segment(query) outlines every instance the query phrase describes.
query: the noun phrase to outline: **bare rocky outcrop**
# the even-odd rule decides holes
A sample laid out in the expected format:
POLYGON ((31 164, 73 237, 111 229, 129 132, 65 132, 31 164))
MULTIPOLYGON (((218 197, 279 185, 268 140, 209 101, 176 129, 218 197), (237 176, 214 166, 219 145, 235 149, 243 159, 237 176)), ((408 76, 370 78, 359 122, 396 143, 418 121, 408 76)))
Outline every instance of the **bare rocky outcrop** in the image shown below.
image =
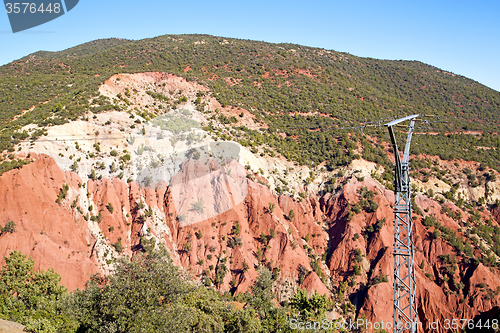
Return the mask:
MULTIPOLYGON (((393 210, 394 194, 380 182, 382 170, 373 163, 357 159, 337 177, 319 167, 312 173, 306 166, 296 166, 282 157, 259 157, 240 147, 237 158, 223 162, 213 159, 183 159, 190 148, 186 143, 168 139, 146 121, 145 111, 153 113, 177 106, 184 107, 204 126, 210 112, 216 112, 217 117, 211 117, 214 125, 225 133, 229 129, 216 121, 219 115, 236 118, 235 126, 260 127, 251 113, 243 109, 220 105, 204 86, 170 74, 152 73, 118 74, 105 81, 99 91, 124 107, 136 108, 142 112, 129 115, 125 112, 111 111, 49 129, 47 139, 34 144, 22 143, 25 153, 30 152, 33 162, 18 170, 12 170, 0 176, 0 223, 16 222, 16 232, 0 234, 0 255, 6 255, 15 248, 33 257, 37 269, 53 268, 62 275, 62 283, 70 289, 82 288, 92 273, 112 273, 114 259, 150 249, 159 243, 165 244, 176 264, 204 283, 214 283, 221 291, 246 292, 258 276, 258 268, 263 265, 273 271, 278 302, 285 301, 300 288, 326 295, 336 304, 330 318, 345 316, 364 318, 371 322, 392 321, 393 245, 393 210), (146 186, 145 177, 139 177, 142 167, 154 162, 164 168, 170 157, 168 178, 146 186), (65 141, 68 135, 82 133, 82 142, 65 141), (370 192, 370 208, 360 204, 366 191, 370 192), (80 161, 78 172, 69 172, 74 161, 80 161), (335 186, 333 193, 323 193, 327 183, 335 186), (286 194, 277 195, 277 187, 286 185, 286 194), (131 166, 130 155, 140 162, 131 166), (97 168, 99 175, 88 175, 97 168), (173 155, 179 155, 180 162, 174 160, 173 155)), ((477 260, 488 246, 470 233, 473 225, 466 225, 472 210, 459 207, 443 195, 453 187, 439 178, 431 178, 427 181, 416 180, 415 203, 422 215, 414 214, 415 232, 415 259, 419 309, 417 313, 425 328, 428 323, 446 319, 496 315, 499 308, 500 275, 497 268, 485 266, 477 260), (436 231, 437 226, 424 226, 424 218, 434 216, 447 231, 446 239, 436 231), (455 237, 473 249, 467 256, 450 243, 455 237)), ((462 175, 457 193, 467 199, 484 197, 491 210, 475 211, 481 220, 500 224, 500 209, 494 203, 500 194, 499 181, 489 180, 484 187, 471 189, 466 176, 462 175)), ((479 166, 472 162, 465 162, 458 167, 453 162, 441 161, 442 166, 459 174, 464 166, 479 176, 479 166)), ((208 134, 203 144, 211 145, 208 134)))
POLYGON ((53 268, 62 276, 62 283, 71 289, 82 287, 92 274, 98 272, 97 261, 89 256, 95 240, 94 236, 89 229, 86 221, 69 207, 77 194, 78 184, 81 180, 77 175, 61 170, 51 157, 42 155, 33 157, 35 161, 25 166, 20 170, 13 170, 0 176, 0 196, 2 204, 0 211, 0 219, 4 224, 12 219, 16 224, 16 231, 12 233, 7 233, 0 235, 0 255, 4 256, 14 250, 18 250, 33 257, 35 261, 35 269, 44 269, 53 268), (64 184, 69 184, 69 189, 66 200, 61 204, 56 203, 59 192, 64 184))
MULTIPOLYGON (((34 257, 38 269, 53 268, 62 275, 62 283, 71 289, 82 288, 92 273, 113 271, 109 259, 123 255, 129 256, 157 242, 165 243, 177 265, 184 267, 196 277, 204 277, 216 282, 219 289, 244 293, 257 277, 257 268, 262 264, 274 271, 281 300, 285 300, 300 286, 310 293, 315 290, 333 299, 339 307, 348 300, 355 305, 355 313, 370 321, 390 321, 392 301, 392 204, 393 194, 371 178, 359 182, 355 177, 343 179, 343 188, 334 194, 328 193, 320 197, 313 195, 299 201, 283 195, 277 197, 265 186, 246 179, 248 192, 243 200, 224 212, 196 223, 183 225, 180 221, 170 187, 146 188, 115 178, 83 181, 77 174, 62 171, 50 156, 32 154, 33 162, 18 170, 9 171, 0 177, 0 197, 4 204, 0 213, 0 221, 16 221, 16 232, 0 235, 0 254, 6 255, 15 248, 34 257), (378 207, 374 212, 352 213, 353 208, 361 199, 360 192, 370 190, 378 207), (66 183, 69 187, 64 198, 56 202, 66 183), (347 288, 341 297, 337 292, 342 282, 347 288), (378 223, 380 228, 374 231, 367 228, 378 223), (118 251, 117 243, 122 243, 123 252, 118 251), (315 260, 318 264, 316 268, 311 265, 315 260)), ((457 316, 470 318, 489 313, 500 306, 500 280, 498 270, 467 259, 442 238, 436 239, 433 235, 434 227, 425 227, 421 222, 423 217, 415 215, 416 231, 416 274, 419 310, 419 318, 424 324, 457 316)), ((452 232, 464 237, 461 226, 444 213, 441 205, 425 196, 417 196, 415 201, 419 208, 432 215, 452 232)), ((188 179, 195 168, 182 168, 178 177, 188 179)), ((461 210, 449 201, 445 206, 454 211, 461 210)), ((210 185, 218 177, 217 173, 211 176, 210 185)))
POLYGON ((0 333, 20 333, 25 332, 25 326, 22 325, 17 323, 0 319, 0 333))

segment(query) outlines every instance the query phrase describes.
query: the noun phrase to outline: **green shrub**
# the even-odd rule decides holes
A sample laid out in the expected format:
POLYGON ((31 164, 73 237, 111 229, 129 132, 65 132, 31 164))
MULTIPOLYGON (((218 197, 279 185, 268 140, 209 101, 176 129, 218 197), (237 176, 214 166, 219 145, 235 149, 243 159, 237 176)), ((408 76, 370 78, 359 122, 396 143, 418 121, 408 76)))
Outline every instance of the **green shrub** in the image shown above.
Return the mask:
POLYGON ((120 157, 120 160, 125 163, 126 162, 130 161, 131 159, 131 158, 130 154, 127 153, 125 154, 124 155, 120 157))
POLYGON ((200 230, 196 233, 195 234, 197 239, 201 239, 203 236, 202 231, 200 230))
POLYGON ((74 172, 77 172, 78 170, 78 165, 77 161, 73 161, 75 162, 70 166, 70 170, 74 172))
POLYGON ((424 218, 422 222, 424 225, 425 226, 430 227, 436 225, 437 221, 435 216, 429 215, 424 218))
POLYGON ((372 285, 376 285, 376 284, 388 282, 388 278, 387 275, 380 273, 379 275, 375 276, 372 282, 372 285))
POLYGON ((93 169, 91 169, 91 172, 88 177, 90 178, 88 179, 97 180, 98 176, 97 178, 96 171, 93 169))
POLYGON ((114 209, 113 205, 110 203, 109 202, 107 206, 106 206, 108 210, 111 214, 113 213, 114 209))
POLYGON ((102 215, 100 211, 98 214, 99 215, 92 215, 90 218, 90 220, 95 222, 100 223, 102 220, 102 215))
POLYGON ((0 164, 0 176, 4 173, 13 169, 19 169, 23 167, 25 165, 30 163, 32 161, 28 160, 24 160, 18 159, 16 160, 8 161, 4 161, 1 163, 0 164))
POLYGON ((243 272, 245 272, 249 270, 249 266, 247 262, 246 261, 245 259, 243 263, 243 269, 242 267, 243 272))
POLYGON ((204 212, 205 206, 204 208, 204 203, 203 198, 200 198, 199 201, 196 202, 192 204, 192 206, 191 210, 196 212, 200 214, 202 214, 204 212))
POLYGON ((269 203, 269 207, 268 209, 271 214, 272 214, 276 205, 274 205, 276 204, 271 202, 269 203))
POLYGON ((361 275, 361 266, 359 264, 355 263, 353 267, 353 274, 357 276, 361 275))
POLYGON ((67 184, 63 184, 63 186, 59 191, 57 199, 56 198, 56 203, 60 204, 66 197, 69 189, 69 185, 67 184))
POLYGON ((227 269, 226 265, 222 262, 221 262, 216 266, 215 271, 215 276, 214 283, 216 286, 220 286, 223 282, 228 269, 227 269))
POLYGON ((440 231, 437 229, 435 229, 433 233, 433 238, 435 239, 439 239, 441 235, 440 231))
POLYGON ((238 221, 236 221, 234 226, 233 227, 233 233, 235 236, 239 236, 239 235, 241 231, 241 227, 238 221))
POLYGON ((365 237, 369 238, 375 233, 379 232, 382 228, 385 221, 385 218, 381 219, 378 219, 376 223, 369 225, 368 226, 364 228, 364 231, 365 237))
POLYGON ((118 253, 122 253, 124 248, 121 241, 122 241, 121 237, 120 237, 117 242, 114 243, 113 246, 118 253))
POLYGON ((301 318, 317 319, 321 319, 330 306, 330 302, 326 295, 319 295, 316 290, 309 298, 307 292, 303 289, 299 288, 296 294, 292 296, 289 303, 292 309, 298 312, 301 318))
POLYGON ((4 233, 12 233, 16 231, 16 223, 13 221, 11 220, 6 223, 5 227, 1 227, 1 232, 4 233))

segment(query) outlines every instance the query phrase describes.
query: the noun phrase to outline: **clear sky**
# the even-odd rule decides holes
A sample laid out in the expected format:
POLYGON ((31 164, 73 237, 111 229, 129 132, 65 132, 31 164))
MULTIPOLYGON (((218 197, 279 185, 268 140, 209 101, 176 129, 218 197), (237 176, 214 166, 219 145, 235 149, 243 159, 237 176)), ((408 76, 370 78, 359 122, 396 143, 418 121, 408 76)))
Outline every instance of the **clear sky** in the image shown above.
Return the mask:
POLYGON ((57 51, 96 39, 113 37, 139 39, 166 34, 196 33, 273 42, 288 42, 345 52, 359 56, 386 59, 418 60, 451 72, 471 78, 500 92, 500 0, 478 0, 474 1, 450 0, 400 0, 396 1, 382 0, 275 1, 269 0, 237 1, 147 0, 139 1, 121 0, 80 0, 79 4, 65 15, 45 24, 13 35, 6 12, 0 13, 0 66, 38 50, 57 51))

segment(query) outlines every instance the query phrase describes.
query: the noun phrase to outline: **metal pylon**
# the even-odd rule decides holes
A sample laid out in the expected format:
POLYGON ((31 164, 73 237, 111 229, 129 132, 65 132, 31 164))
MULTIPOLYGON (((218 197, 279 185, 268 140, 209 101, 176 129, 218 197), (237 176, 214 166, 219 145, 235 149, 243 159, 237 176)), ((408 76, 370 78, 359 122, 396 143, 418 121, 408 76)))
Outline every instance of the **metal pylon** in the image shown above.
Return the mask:
POLYGON ((411 115, 385 124, 388 128, 394 151, 395 159, 395 172, 394 189, 395 195, 394 216, 394 280, 393 284, 394 296, 393 331, 398 333, 403 332, 409 332, 414 333, 418 332, 418 322, 416 308, 416 290, 414 266, 414 254, 413 231, 411 197, 411 190, 409 174, 409 158, 410 144, 417 115, 411 115), (410 121, 408 135, 402 160, 401 160, 393 128, 396 125, 405 121, 410 121))

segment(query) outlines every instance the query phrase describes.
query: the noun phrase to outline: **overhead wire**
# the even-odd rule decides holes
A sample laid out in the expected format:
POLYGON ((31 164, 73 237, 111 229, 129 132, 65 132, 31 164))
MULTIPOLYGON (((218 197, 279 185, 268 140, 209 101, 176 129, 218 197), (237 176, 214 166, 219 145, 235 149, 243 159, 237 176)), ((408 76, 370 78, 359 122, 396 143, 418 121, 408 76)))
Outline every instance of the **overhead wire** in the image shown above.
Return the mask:
MULTIPOLYGON (((365 136, 367 135, 362 131, 366 128, 384 128, 384 124, 388 121, 396 119, 394 115, 393 117, 387 117, 376 120, 363 121, 349 120, 344 120, 344 126, 339 126, 342 124, 322 123, 316 123, 316 125, 308 125, 280 128, 274 128, 275 130, 284 132, 288 131, 305 130, 318 130, 322 131, 335 130, 352 130, 359 131, 365 136)), ((445 129, 437 128, 431 125, 439 123, 455 124, 455 122, 448 120, 466 120, 458 117, 447 117, 435 115, 421 115, 414 121, 425 124, 424 126, 416 126, 414 129, 416 135, 426 135, 422 131, 430 132, 431 131, 444 131, 445 129), (420 117, 425 118, 434 118, 437 120, 419 119, 420 117)), ((86 136, 79 136, 73 135, 64 137, 52 138, 39 138, 35 140, 38 142, 71 141, 91 141, 114 140, 127 139, 131 134, 121 136, 107 135, 97 137, 94 133, 86 136)), ((33 141, 30 139, 12 139, 12 136, 8 137, 0 137, 0 140, 5 141, 16 144, 22 142, 33 141)), ((448 131, 461 132, 469 132, 472 130, 458 129, 459 130, 446 129, 448 131)), ((483 132, 498 133, 500 129, 497 131, 477 130, 483 132)), ((398 124, 397 127, 403 128, 407 128, 409 125, 402 125, 398 124)), ((155 136, 140 135, 144 138, 155 138, 155 136)))

